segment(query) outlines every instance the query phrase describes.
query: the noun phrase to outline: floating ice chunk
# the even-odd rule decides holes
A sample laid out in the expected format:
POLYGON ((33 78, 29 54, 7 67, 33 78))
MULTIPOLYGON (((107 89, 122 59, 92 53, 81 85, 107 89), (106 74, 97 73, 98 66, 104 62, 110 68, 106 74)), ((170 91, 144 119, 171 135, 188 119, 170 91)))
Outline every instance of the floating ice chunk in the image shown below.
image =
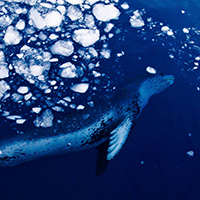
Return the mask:
POLYGON ((168 30, 170 31, 167 31, 167 35, 172 36, 174 34, 172 30, 168 30))
POLYGON ((59 10, 61 14, 64 15, 66 13, 66 9, 65 6, 58 6, 57 8, 58 12, 59 10))
POLYGON ((10 86, 3 80, 1 80, 0 83, 0 99, 4 96, 7 90, 10 90, 10 86))
POLYGON ((52 40, 54 40, 58 38, 58 35, 54 34, 52 34, 48 37, 52 40))
POLYGON ((187 154, 188 155, 191 157, 195 156, 194 155, 194 151, 188 151, 187 154))
POLYGON ((74 5, 82 4, 84 1, 85 0, 64 0, 67 2, 74 5))
POLYGON ((56 106, 52 107, 53 110, 59 112, 64 112, 64 109, 62 107, 58 106, 56 106))
POLYGON ((167 32, 171 29, 167 26, 163 26, 161 29, 161 31, 166 32, 167 32))
POLYGON ((68 7, 67 12, 67 16, 73 21, 78 20, 80 17, 81 19, 82 13, 78 7, 72 5, 68 7))
POLYGON ((20 19, 17 23, 15 27, 19 30, 23 30, 25 28, 25 24, 24 20, 20 19))
POLYGON ((102 49, 100 53, 103 58, 109 59, 110 57, 111 51, 108 49, 102 49))
POLYGON ((125 10, 129 9, 129 6, 127 2, 125 2, 121 4, 121 7, 125 10))
POLYGON ((89 84, 87 83, 78 83, 80 84, 76 84, 70 87, 71 90, 78 93, 84 93, 88 90, 89 86, 89 84))
POLYGON ((22 94, 26 94, 29 90, 30 89, 26 86, 20 86, 17 90, 18 93, 22 94))
POLYGON ((100 0, 87 0, 87 2, 91 5, 92 5, 100 0))
POLYGON ((44 111, 41 116, 37 117, 35 121, 34 120, 34 125, 37 127, 43 127, 45 128, 50 127, 54 124, 53 123, 54 116, 51 110, 49 109, 48 109, 44 111))
POLYGON ((7 68, 7 64, 3 63, 0 62, 0 79, 6 78, 9 77, 9 69, 7 68))
POLYGON ((94 28, 95 26, 95 21, 93 15, 87 14, 86 13, 84 20, 85 25, 89 28, 94 28))
POLYGON ((153 67, 148 66, 146 69, 147 72, 151 74, 156 74, 156 69, 152 68, 153 67))
POLYGON ((11 116, 7 116, 6 118, 12 120, 20 119, 22 117, 18 115, 9 115, 11 116))
POLYGON ((32 75, 34 76, 38 76, 42 75, 43 71, 44 71, 44 67, 39 65, 32 65, 31 67, 30 65, 30 70, 32 75))
POLYGON ((35 8, 31 8, 30 12, 29 13, 29 17, 30 19, 33 23, 36 28, 41 29, 45 28, 46 24, 45 20, 41 15, 35 8))
POLYGON ((72 101, 71 97, 67 97, 69 96, 62 98, 66 101, 71 102, 72 101))
POLYGON ((78 74, 76 73, 76 69, 75 65, 71 64, 73 63, 68 62, 63 64, 59 67, 61 68, 60 76, 64 78, 73 78, 78 77, 78 74))
POLYGON ((27 94, 24 96, 24 98, 27 102, 32 96, 32 93, 31 92, 27 94))
POLYGON ((3 51, 0 51, 0 62, 5 62, 5 56, 3 51))
POLYGON ((111 23, 107 23, 106 27, 105 27, 104 31, 107 32, 107 33, 111 31, 114 26, 115 25, 111 23))
POLYGON ((70 56, 74 51, 74 47, 72 41, 68 40, 69 41, 60 40, 58 41, 53 45, 51 47, 51 52, 54 54, 56 54, 64 56, 70 56))
POLYGON ((144 26, 145 25, 144 21, 141 16, 140 12, 137 10, 132 13, 135 15, 131 16, 130 21, 131 26, 135 28, 140 28, 144 26))
POLYGON ((107 21, 109 21, 113 19, 118 19, 118 18, 120 14, 119 10, 112 4, 108 4, 108 5, 101 3, 97 3, 99 4, 95 4, 92 11, 94 15, 98 20, 106 22, 107 21))
POLYGON ((25 124, 23 123, 27 120, 25 119, 17 119, 16 122, 18 124, 25 124))
POLYGON ((42 109, 41 107, 33 107, 32 110, 34 112, 38 114, 39 114, 42 109))
POLYGON ((76 109, 78 110, 82 110, 86 107, 82 105, 78 105, 76 109))
POLYGON ((200 61, 200 56, 198 56, 196 57, 195 58, 196 61, 200 61))
POLYGON ((185 28, 184 27, 182 31, 187 34, 189 33, 189 29, 185 28))
POLYGON ((100 33, 98 29, 94 30, 90 29, 77 29, 79 30, 75 30, 73 36, 73 40, 85 47, 87 47, 91 45, 92 45, 99 40, 100 34, 100 33))
POLYGON ((46 26, 49 27, 56 27, 60 26, 60 25, 62 21, 62 14, 61 16, 60 12, 56 11, 52 11, 48 13, 47 14, 45 18, 46 26))
POLYGON ((4 41, 6 45, 15 45, 19 44, 22 39, 22 37, 18 31, 12 26, 9 26, 6 31, 4 38, 4 41))

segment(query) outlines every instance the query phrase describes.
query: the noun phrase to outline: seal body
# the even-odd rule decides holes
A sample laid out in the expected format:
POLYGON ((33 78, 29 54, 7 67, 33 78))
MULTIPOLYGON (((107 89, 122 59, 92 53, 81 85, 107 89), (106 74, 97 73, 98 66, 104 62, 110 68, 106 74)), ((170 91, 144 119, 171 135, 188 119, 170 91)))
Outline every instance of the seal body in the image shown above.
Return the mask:
MULTIPOLYGON (((151 96, 164 90, 173 83, 174 79, 171 75, 166 76, 158 75, 151 75, 151 76, 137 80, 126 87, 118 90, 105 99, 99 99, 99 103, 97 101, 94 107, 89 107, 83 110, 69 113, 67 116, 61 116, 61 119, 54 123, 53 127, 43 128, 36 128, 27 132, 23 135, 20 135, 8 140, 3 141, 0 145, 0 166, 12 166, 35 159, 35 158, 57 154, 77 151, 100 146, 105 143, 103 151, 105 155, 104 158, 108 161, 114 158, 114 157, 120 150, 125 142, 132 127, 139 115, 151 96)), ((98 151, 102 151, 101 147, 98 151)))

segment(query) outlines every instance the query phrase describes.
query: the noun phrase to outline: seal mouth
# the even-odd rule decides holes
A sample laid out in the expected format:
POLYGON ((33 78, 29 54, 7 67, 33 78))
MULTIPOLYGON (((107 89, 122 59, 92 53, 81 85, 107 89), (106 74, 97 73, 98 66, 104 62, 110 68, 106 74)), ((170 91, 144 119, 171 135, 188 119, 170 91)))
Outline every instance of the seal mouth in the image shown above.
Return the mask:
POLYGON ((171 86, 174 82, 174 76, 172 75, 166 75, 162 77, 164 78, 164 80, 168 81, 170 84, 171 86))

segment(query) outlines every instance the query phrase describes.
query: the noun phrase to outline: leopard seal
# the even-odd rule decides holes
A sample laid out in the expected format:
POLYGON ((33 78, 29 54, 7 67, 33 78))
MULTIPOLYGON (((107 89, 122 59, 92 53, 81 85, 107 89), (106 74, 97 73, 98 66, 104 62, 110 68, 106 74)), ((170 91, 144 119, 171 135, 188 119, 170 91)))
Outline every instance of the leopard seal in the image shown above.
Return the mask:
POLYGON ((94 107, 89 107, 79 111, 69 113, 67 116, 62 116, 52 127, 44 128, 36 128, 25 133, 8 140, 2 141, 0 145, 0 166, 4 166, 4 167, 17 165, 37 158, 56 154, 74 152, 94 147, 98 148, 97 170, 100 175, 105 169, 107 164, 101 165, 104 159, 107 163, 116 156, 124 144, 132 127, 151 96, 163 91, 174 82, 174 77, 171 75, 155 74, 149 74, 141 78, 139 78, 123 88, 115 91, 105 98, 100 99, 95 103, 94 107))

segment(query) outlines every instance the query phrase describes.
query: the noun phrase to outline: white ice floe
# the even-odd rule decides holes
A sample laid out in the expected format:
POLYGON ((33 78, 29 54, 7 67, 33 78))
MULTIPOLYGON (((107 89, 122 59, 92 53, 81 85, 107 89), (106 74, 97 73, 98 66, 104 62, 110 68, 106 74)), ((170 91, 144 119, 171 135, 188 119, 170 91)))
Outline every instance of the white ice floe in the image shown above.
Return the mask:
POLYGON ((99 40, 100 37, 100 33, 98 29, 94 30, 90 29, 77 29, 79 30, 75 30, 73 36, 73 40, 85 47, 91 46, 92 45, 99 40))
POLYGON ((22 30, 25 28, 25 21, 21 19, 17 22, 17 23, 15 27, 17 28, 15 29, 22 30))
POLYGON ((86 2, 87 2, 91 5, 92 5, 100 0, 86 0, 86 2))
POLYGON ((195 58, 196 61, 200 61, 200 56, 198 56, 196 57, 195 58))
POLYGON ((86 106, 80 105, 79 105, 75 108, 78 110, 83 110, 85 107, 86 106))
POLYGON ((84 1, 85 0, 64 0, 67 2, 74 5, 82 4, 84 1))
POLYGON ((6 118, 12 120, 20 119, 22 117, 18 115, 9 115, 11 116, 7 116, 6 118))
POLYGON ((156 69, 152 68, 153 67, 148 66, 146 69, 147 72, 151 74, 156 74, 156 69))
POLYGON ((111 51, 108 49, 102 49, 100 53, 103 58, 109 59, 111 55, 111 51))
POLYGON ((127 2, 125 2, 121 4, 121 7, 125 10, 129 9, 129 6, 127 2))
POLYGON ((54 54, 65 56, 71 56, 69 55, 73 54, 74 50, 74 47, 72 41, 68 40, 69 41, 60 40, 58 41, 54 44, 51 47, 51 52, 54 54))
POLYGON ((52 107, 53 110, 59 112, 64 112, 64 109, 62 107, 58 106, 56 106, 52 107))
POLYGON ((17 92, 21 94, 25 94, 28 93, 29 89, 27 86, 20 86, 17 90, 17 92))
POLYGON ((85 27, 86 26, 89 28, 94 28, 95 26, 95 21, 93 15, 89 14, 86 14, 84 18, 85 27))
POLYGON ((77 7, 72 5, 68 7, 67 11, 67 15, 72 21, 79 20, 77 19, 81 18, 82 14, 81 10, 77 7))
POLYGON ((30 21, 29 24, 32 23, 33 23, 33 24, 36 28, 41 29, 45 28, 46 24, 45 20, 37 10, 38 9, 32 8, 31 9, 29 12, 29 17, 30 21))
POLYGON ((95 4, 92 11, 94 15, 98 20, 106 22, 111 20, 114 19, 118 19, 119 15, 120 15, 120 11, 112 4, 106 4, 108 5, 101 3, 97 3, 99 4, 95 4))
POLYGON ((187 34, 189 33, 189 29, 185 28, 184 27, 182 31, 187 34))
POLYGON ((51 110, 49 109, 45 110, 41 115, 42 116, 38 116, 34 122, 35 126, 38 127, 43 127, 45 128, 50 127, 54 124, 53 123, 54 116, 51 110))
POLYGON ((70 87, 71 90, 78 93, 84 93, 88 90, 89 86, 89 84, 87 83, 78 83, 80 84, 76 84, 70 87))
POLYGON ((1 63, 0 61, 0 79, 6 78, 9 77, 9 69, 7 68, 7 64, 5 63, 1 63))
POLYGON ((60 72, 60 76, 64 78, 73 78, 78 77, 78 74, 76 73, 76 69, 75 65, 71 64, 73 63, 68 62, 63 64, 59 67, 61 68, 60 72))
POLYGON ((170 36, 172 36, 174 34, 172 30, 173 29, 171 29, 167 26, 163 26, 161 29, 161 31, 165 33, 170 36))
POLYGON ((187 154, 188 156, 193 157, 194 155, 194 151, 188 151, 187 154))
POLYGON ((132 27, 136 28, 140 28, 144 26, 145 25, 144 20, 143 20, 141 15, 139 11, 137 10, 135 11, 134 12, 130 19, 130 23, 132 27))
POLYGON ((9 26, 6 31, 4 38, 4 41, 6 45, 15 45, 19 44, 22 39, 22 37, 18 31, 12 26, 9 26))
POLYGON ((32 65, 31 67, 30 65, 30 70, 32 75, 34 76, 38 76, 42 75, 43 71, 44 71, 44 67, 39 65, 32 65))
POLYGON ((34 112, 38 114, 39 114, 42 109, 41 107, 33 107, 32 110, 34 112))
POLYGON ((0 83, 0 99, 4 96, 7 90, 10 90, 10 86, 3 80, 1 80, 0 83))
POLYGON ((27 102, 32 96, 32 93, 31 92, 27 94, 24 96, 24 98, 27 102))
POLYGON ((24 124, 26 120, 27 119, 17 119, 16 122, 18 124, 24 124))
POLYGON ((111 31, 114 26, 115 25, 111 23, 107 23, 106 27, 105 27, 104 31, 107 32, 107 33, 111 31))
POLYGON ((60 26, 60 25, 62 21, 62 16, 60 12, 56 11, 52 11, 48 13, 45 18, 47 28, 48 27, 55 27, 60 26))

